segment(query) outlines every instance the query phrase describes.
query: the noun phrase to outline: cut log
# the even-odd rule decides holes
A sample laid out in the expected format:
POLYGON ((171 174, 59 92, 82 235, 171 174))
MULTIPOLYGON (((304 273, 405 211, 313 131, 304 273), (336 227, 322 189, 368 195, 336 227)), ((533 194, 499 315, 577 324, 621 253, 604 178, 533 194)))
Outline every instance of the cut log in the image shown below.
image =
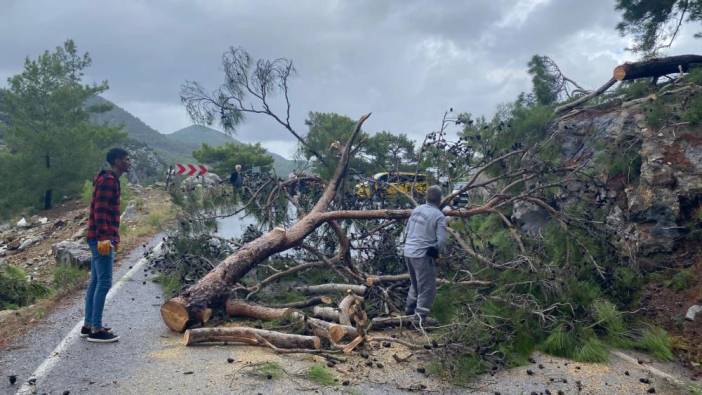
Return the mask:
POLYGON ((367 287, 362 285, 348 284, 339 284, 332 283, 328 284, 324 284, 308 286, 303 286, 294 288, 295 290, 304 294, 318 294, 341 293, 345 293, 349 290, 354 293, 361 296, 365 294, 367 287))
MULTIPOLYGON (((371 329, 381 329, 389 327, 396 327, 401 326, 416 325, 417 321, 416 316, 408 315, 409 316, 387 317, 377 317, 372 319, 371 324, 371 329)), ((435 319, 428 317, 423 320, 422 325, 424 327, 437 325, 438 323, 435 319)))
POLYGON ((253 318, 267 321, 285 318, 291 315, 294 309, 290 308, 273 308, 254 304, 237 299, 229 299, 226 303, 226 311, 228 316, 235 316, 253 318))
POLYGON ((352 325, 352 321, 356 323, 356 326, 358 326, 358 317, 357 316, 359 312, 361 303, 363 302, 363 299, 354 294, 349 291, 347 296, 339 303, 339 315, 338 320, 340 324, 345 325, 352 325))
POLYGON ((276 308, 295 308, 299 309, 317 305, 322 304, 330 304, 334 301, 331 297, 322 295, 324 296, 317 296, 307 299, 303 301, 281 304, 270 306, 276 308))
POLYGON ((339 322, 339 312, 336 308, 324 306, 313 306, 313 316, 328 321, 339 322))
POLYGON ((165 303, 161 308, 161 315, 163 320, 169 328, 178 332, 182 332, 184 330, 192 323, 205 323, 212 317, 212 310, 209 308, 200 309, 189 311, 186 307, 186 302, 184 298, 180 297, 175 297, 165 303))
POLYGON ((334 345, 342 339, 346 337, 351 338, 358 336, 356 328, 329 322, 311 317, 309 317, 300 312, 293 312, 292 317, 305 322, 316 335, 322 337, 329 339, 334 345))
POLYGON ((258 346, 265 346, 257 337, 259 336, 278 348, 289 349, 321 349, 321 343, 320 338, 316 336, 309 336, 297 335, 245 327, 216 327, 212 328, 204 328, 190 329, 185 332, 184 338, 184 342, 186 346, 205 343, 219 343, 226 342, 243 343, 258 346))
POLYGON ((651 59, 639 62, 627 63, 617 66, 613 72, 613 78, 618 81, 632 80, 643 78, 653 78, 675 73, 684 72, 689 72, 690 66, 697 65, 702 65, 702 55, 681 55, 668 57, 651 59))

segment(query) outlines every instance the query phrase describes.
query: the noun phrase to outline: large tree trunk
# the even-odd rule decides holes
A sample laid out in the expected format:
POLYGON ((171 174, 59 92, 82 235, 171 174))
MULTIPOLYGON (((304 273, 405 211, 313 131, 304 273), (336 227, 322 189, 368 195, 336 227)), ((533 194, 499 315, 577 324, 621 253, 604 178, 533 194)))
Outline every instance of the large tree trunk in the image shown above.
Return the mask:
POLYGON ((235 283, 256 265, 273 254, 297 245, 309 234, 325 221, 320 216, 328 207, 334 198, 337 190, 343 179, 351 154, 352 146, 361 129, 362 125, 371 114, 367 114, 360 118, 349 140, 344 147, 340 160, 331 179, 320 198, 310 212, 289 229, 276 228, 260 237, 244 245, 234 254, 227 258, 199 281, 184 291, 181 295, 166 302, 161 309, 164 321, 169 328, 180 333, 190 326, 202 322, 198 319, 201 311, 211 306, 221 305, 227 295, 231 285, 235 283), (169 314, 163 314, 164 310, 169 314))
POLYGON ((321 349, 321 343, 320 338, 316 336, 307 336, 290 334, 246 327, 217 327, 213 328, 200 328, 187 330, 184 336, 184 342, 186 346, 204 343, 219 343, 226 342, 243 343, 258 346, 266 346, 257 338, 259 337, 264 339, 276 347, 287 349, 321 349))
POLYGON ((691 65, 702 65, 702 55, 681 55, 668 57, 651 59, 639 62, 627 63, 617 66, 613 72, 613 78, 618 81, 632 80, 641 78, 658 77, 669 74, 681 72, 688 72, 691 65))

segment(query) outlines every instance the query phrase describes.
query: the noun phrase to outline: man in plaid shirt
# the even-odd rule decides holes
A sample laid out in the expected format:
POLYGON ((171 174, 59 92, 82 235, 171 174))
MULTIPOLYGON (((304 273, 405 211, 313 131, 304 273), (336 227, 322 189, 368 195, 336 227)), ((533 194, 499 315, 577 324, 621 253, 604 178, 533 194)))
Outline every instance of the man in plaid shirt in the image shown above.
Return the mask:
POLYGON ((84 324, 81 330, 81 337, 87 337, 87 341, 102 343, 116 342, 120 338, 108 328, 102 326, 102 315, 106 297, 112 282, 112 266, 115 252, 119 243, 120 203, 120 184, 119 179, 122 174, 130 170, 131 165, 128 152, 120 148, 115 148, 108 151, 106 160, 110 165, 110 170, 102 170, 95 178, 93 182, 94 187, 90 207, 87 238, 92 254, 90 284, 86 295, 85 318, 84 324))

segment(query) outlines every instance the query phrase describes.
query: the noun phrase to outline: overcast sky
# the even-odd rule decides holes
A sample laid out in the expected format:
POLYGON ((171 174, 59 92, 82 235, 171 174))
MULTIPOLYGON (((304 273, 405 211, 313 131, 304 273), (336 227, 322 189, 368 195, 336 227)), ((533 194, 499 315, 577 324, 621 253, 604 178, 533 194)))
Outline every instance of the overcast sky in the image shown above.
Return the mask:
MULTIPOLYGON (((185 1, 0 0, 0 86, 4 86, 7 77, 21 71, 23 59, 59 45, 67 38, 73 38, 81 52, 88 51, 94 60, 88 78, 92 81, 109 80, 110 89, 105 96, 161 132, 168 133, 192 124, 179 100, 179 89, 184 80, 196 80, 213 89, 222 81, 221 54, 230 46, 246 48, 255 58, 285 57, 293 60, 298 72, 291 86, 292 118, 295 129, 306 134, 304 119, 309 111, 336 112, 355 118, 366 112, 374 112, 365 129, 371 132, 383 130, 406 133, 416 140, 438 127, 442 114, 449 108, 478 115, 491 115, 499 104, 513 100, 519 92, 531 89, 525 65, 534 53, 552 56, 566 75, 588 88, 596 88, 610 78, 613 66, 637 56, 623 50, 629 43, 614 30, 620 16, 614 9, 615 0, 537 0, 391 1, 371 0, 265 1, 189 0, 185 1)), ((288 133, 266 118, 250 117, 238 129, 236 137, 244 142, 259 142, 272 151, 290 157, 295 145, 288 133)), ((692 39, 693 28, 686 28, 669 54, 694 53, 702 41, 692 39)))

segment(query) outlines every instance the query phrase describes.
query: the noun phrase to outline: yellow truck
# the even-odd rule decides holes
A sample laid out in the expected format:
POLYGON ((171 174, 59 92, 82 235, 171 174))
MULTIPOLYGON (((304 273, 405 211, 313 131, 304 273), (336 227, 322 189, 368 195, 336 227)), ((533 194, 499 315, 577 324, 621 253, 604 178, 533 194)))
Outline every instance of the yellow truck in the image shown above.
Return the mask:
POLYGON ((416 174, 412 172, 383 172, 374 174, 372 178, 355 185, 355 194, 358 199, 369 199, 376 197, 386 199, 393 199, 404 194, 410 195, 413 182, 415 194, 423 195, 427 189, 427 176, 422 173, 416 174))

